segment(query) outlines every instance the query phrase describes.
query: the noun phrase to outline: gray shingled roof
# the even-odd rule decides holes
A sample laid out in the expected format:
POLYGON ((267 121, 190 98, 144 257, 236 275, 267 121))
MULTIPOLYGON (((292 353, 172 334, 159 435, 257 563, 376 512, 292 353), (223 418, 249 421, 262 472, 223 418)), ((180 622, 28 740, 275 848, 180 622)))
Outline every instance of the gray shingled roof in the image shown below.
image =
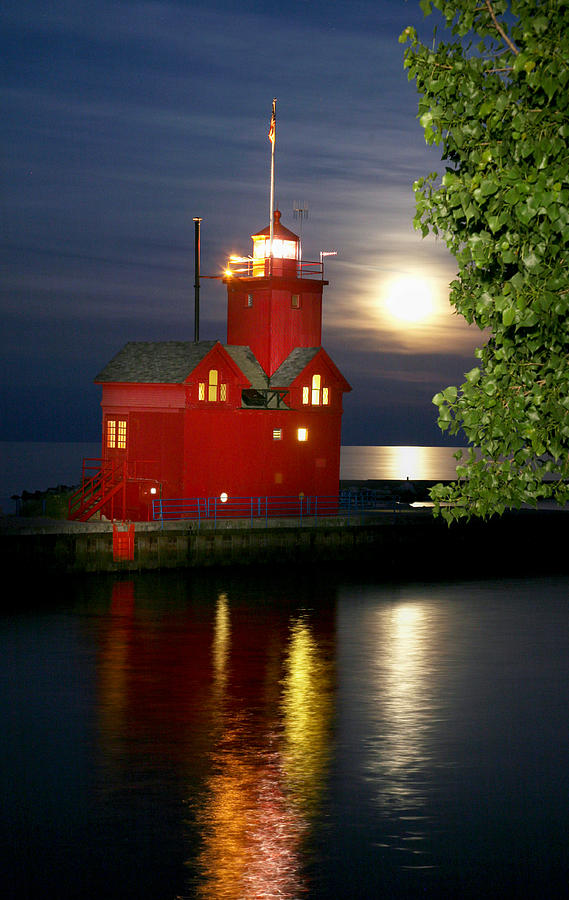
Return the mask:
MULTIPOLYGON (((129 342, 119 352, 103 369, 95 378, 95 382, 182 383, 215 345, 215 341, 186 342, 178 341, 166 342, 129 342)), ((268 388, 268 379, 249 347, 244 346, 222 345, 239 368, 251 383, 252 387, 259 389, 268 388)))
POLYGON ((232 345, 223 345, 225 349, 243 373, 251 383, 252 388, 260 389, 268 387, 268 378, 255 356, 248 346, 232 345))
POLYGON ((310 362, 321 348, 319 347, 305 348, 299 347, 294 349, 273 374, 270 379, 270 383, 271 387, 288 387, 310 362))
POLYGON ((216 341, 202 341, 198 343, 177 341, 166 342, 128 342, 95 378, 95 382, 182 383, 187 376, 215 345, 216 341))

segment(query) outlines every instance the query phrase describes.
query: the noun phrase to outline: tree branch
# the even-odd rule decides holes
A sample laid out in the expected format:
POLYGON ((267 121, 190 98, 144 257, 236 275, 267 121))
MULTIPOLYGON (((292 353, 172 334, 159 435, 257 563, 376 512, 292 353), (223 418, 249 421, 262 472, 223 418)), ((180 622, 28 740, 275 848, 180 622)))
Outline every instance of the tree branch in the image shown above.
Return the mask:
POLYGON ((486 6, 489 12, 495 27, 503 39, 515 55, 519 55, 519 50, 515 45, 508 37, 498 21, 491 3, 490 0, 485 0, 486 6))

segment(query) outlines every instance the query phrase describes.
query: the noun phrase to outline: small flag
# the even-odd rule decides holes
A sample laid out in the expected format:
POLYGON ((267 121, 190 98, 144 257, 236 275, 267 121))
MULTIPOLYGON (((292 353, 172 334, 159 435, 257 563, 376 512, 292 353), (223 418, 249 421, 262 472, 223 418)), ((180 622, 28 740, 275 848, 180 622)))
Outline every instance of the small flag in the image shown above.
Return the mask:
POLYGON ((276 119, 276 98, 274 98, 272 106, 272 112, 268 137, 272 144, 274 145, 275 141, 276 119))

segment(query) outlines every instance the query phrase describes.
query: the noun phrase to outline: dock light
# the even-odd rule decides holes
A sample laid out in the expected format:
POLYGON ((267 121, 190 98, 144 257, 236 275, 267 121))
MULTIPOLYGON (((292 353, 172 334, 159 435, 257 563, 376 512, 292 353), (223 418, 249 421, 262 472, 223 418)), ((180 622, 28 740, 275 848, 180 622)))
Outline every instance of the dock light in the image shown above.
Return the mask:
POLYGON ((232 270, 229 267, 225 269, 225 276, 227 277, 231 277, 233 274, 232 270))
POLYGON ((150 489, 150 493, 151 495, 155 495, 157 492, 157 488, 155 487, 151 487, 150 489))
POLYGON ((297 431, 297 438, 299 442, 306 442, 308 437, 308 432, 307 428, 298 428, 297 431))
POLYGON ((222 503, 226 503, 228 499, 228 495, 226 492, 222 492, 220 495, 220 500, 222 503))

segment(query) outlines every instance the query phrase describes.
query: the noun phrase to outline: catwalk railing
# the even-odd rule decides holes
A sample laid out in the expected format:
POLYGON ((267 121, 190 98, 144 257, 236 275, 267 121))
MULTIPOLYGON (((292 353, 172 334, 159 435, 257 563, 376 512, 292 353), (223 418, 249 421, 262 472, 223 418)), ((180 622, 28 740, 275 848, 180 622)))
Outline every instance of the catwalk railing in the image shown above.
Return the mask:
POLYGON ((324 266, 322 261, 275 259, 271 262, 270 258, 236 257, 231 256, 225 276, 250 278, 251 277, 269 275, 272 267, 273 274, 282 274, 285 266, 288 272, 288 264, 292 262, 293 276, 300 278, 314 277, 324 280, 324 266))
POLYGON ((212 521, 233 519, 248 520, 251 526, 263 521, 268 527, 269 519, 286 518, 296 518, 301 522, 341 516, 349 518, 375 512, 382 509, 396 511, 401 504, 394 502, 387 502, 370 491, 356 493, 345 491, 338 495, 322 496, 265 496, 231 497, 224 499, 220 497, 168 499, 155 499, 152 504, 152 516, 155 521, 184 520, 193 520, 200 524, 202 520, 212 521))

